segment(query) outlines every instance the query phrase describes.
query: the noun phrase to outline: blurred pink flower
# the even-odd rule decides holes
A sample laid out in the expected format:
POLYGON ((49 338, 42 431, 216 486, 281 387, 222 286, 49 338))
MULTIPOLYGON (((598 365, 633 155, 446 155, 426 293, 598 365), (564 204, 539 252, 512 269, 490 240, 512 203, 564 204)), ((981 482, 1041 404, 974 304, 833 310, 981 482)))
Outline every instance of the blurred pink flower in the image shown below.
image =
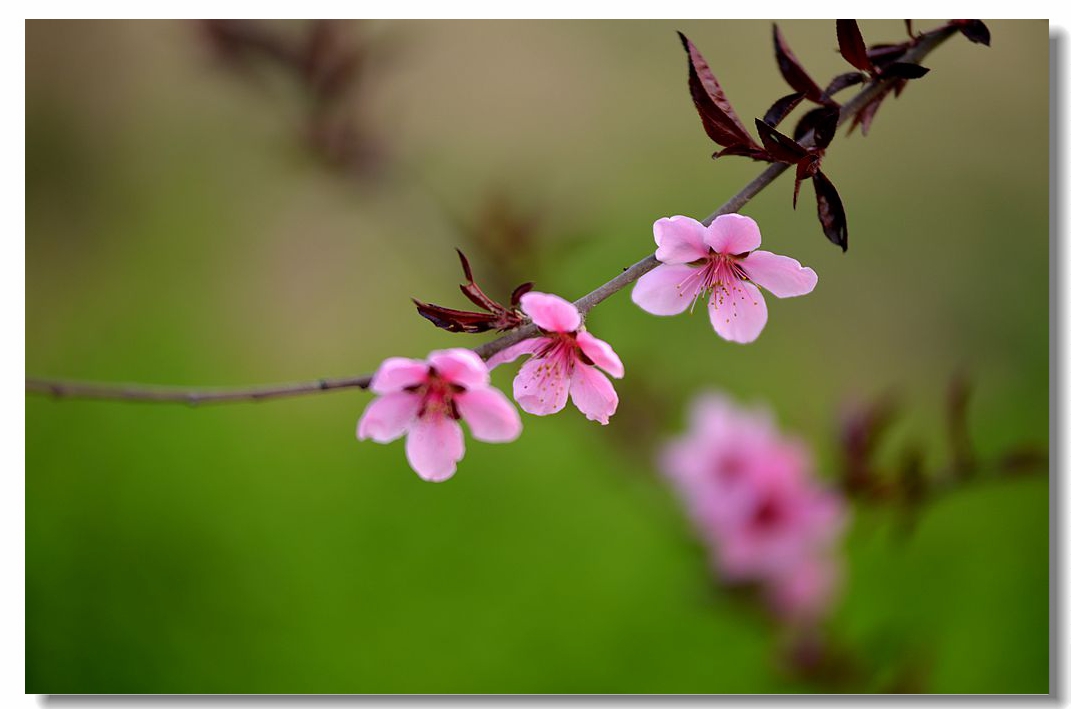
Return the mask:
POLYGON ((783 619, 803 623, 811 623, 821 618, 838 595, 841 578, 840 563, 831 555, 814 555, 787 569, 781 574, 772 578, 767 586, 767 594, 770 605, 783 619))
POLYGON ((513 382, 514 398, 524 411, 540 416, 555 413, 563 409, 570 394, 574 404, 589 419, 606 425, 618 406, 618 397, 611 382, 596 366, 617 379, 625 375, 622 362, 609 344, 581 329, 581 317, 575 306, 556 295, 530 291, 520 298, 521 308, 541 330, 544 335, 525 340, 494 355, 487 362, 491 368, 514 360, 523 355, 533 355, 521 368, 513 382))
POLYGON ((465 419, 474 439, 494 443, 514 441, 522 431, 518 412, 502 392, 490 386, 489 369, 482 359, 471 350, 458 348, 431 352, 426 361, 395 357, 385 360, 374 374, 369 389, 380 396, 368 405, 358 423, 357 436, 359 440, 371 439, 379 443, 387 443, 407 434, 406 455, 410 466, 425 480, 439 482, 450 478, 456 470, 456 463, 464 456, 464 440, 459 421, 465 419))
POLYGON ((813 481, 804 477, 802 470, 782 467, 775 460, 779 453, 773 452, 768 468, 761 462, 748 480, 750 487, 748 497, 730 519, 710 519, 714 529, 710 530, 718 539, 718 561, 723 574, 729 578, 779 578, 814 553, 824 553, 839 537, 844 525, 844 507, 839 497, 815 485, 813 481))
POLYGON ((835 550, 848 516, 841 496, 819 485, 814 478, 810 452, 801 440, 781 433, 766 410, 741 408, 720 394, 705 394, 693 402, 687 433, 666 445, 661 456, 662 471, 672 481, 719 574, 729 582, 761 582, 776 611, 789 618, 816 619, 832 601, 837 585, 835 550))
POLYGON ((797 260, 757 249, 761 242, 760 230, 753 219, 737 214, 718 216, 709 227, 684 215, 660 219, 654 223, 654 238, 658 247, 654 255, 662 264, 639 278, 632 292, 632 300, 643 309, 655 315, 676 315, 687 309, 709 291, 708 313, 714 330, 726 340, 742 343, 755 341, 767 321, 766 305, 758 285, 780 298, 804 295, 811 292, 817 283, 817 276, 812 269, 803 267, 797 260))

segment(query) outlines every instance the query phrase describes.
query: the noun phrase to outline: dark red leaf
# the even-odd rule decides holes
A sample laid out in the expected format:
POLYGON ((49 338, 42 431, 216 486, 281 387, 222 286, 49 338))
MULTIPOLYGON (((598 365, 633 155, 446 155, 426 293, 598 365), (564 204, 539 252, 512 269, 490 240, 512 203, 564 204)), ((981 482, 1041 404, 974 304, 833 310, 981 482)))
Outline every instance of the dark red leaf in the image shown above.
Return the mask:
POLYGON ((873 72, 874 67, 867 53, 866 46, 857 23, 854 19, 847 20, 837 19, 836 26, 839 46, 842 56, 853 66, 862 71, 873 72))
POLYGON ((953 20, 952 24, 957 27, 961 34, 974 43, 980 43, 986 46, 990 46, 991 37, 990 32, 985 24, 980 20, 975 19, 973 20, 953 20))
POLYGON ((803 180, 811 178, 818 170, 820 163, 820 158, 816 155, 812 154, 797 163, 796 170, 793 199, 793 209, 796 209, 800 184, 803 180))
POLYGON ((830 106, 819 109, 815 120, 814 131, 814 137, 815 147, 821 150, 825 150, 831 142, 836 132, 837 127, 840 114, 840 109, 836 106, 830 106))
POLYGON ((857 128, 861 126, 861 131, 864 136, 868 135, 869 129, 875 115, 880 107, 881 99, 875 99, 858 111, 853 117, 852 122, 848 130, 848 136, 857 128))
POLYGON ((534 283, 530 282, 526 282, 516 287, 512 293, 510 299, 511 305, 515 307, 519 305, 520 299, 523 295, 532 290, 534 283))
POLYGON ((848 234, 847 221, 842 202, 834 186, 821 171, 817 170, 812 178, 815 190, 819 219, 826 237, 833 243, 841 247, 843 251, 847 251, 848 234))
POLYGON ((885 66, 882 70, 882 76, 887 77, 893 77, 903 79, 917 79, 927 74, 930 70, 917 64, 900 62, 895 62, 885 66))
POLYGON ((749 145, 737 144, 726 148, 713 154, 712 158, 716 159, 721 157, 730 156, 740 156, 749 157, 755 160, 760 160, 770 162, 777 162, 767 152, 760 147, 749 145))
POLYGON ((824 107, 818 107, 803 115, 797 124, 793 132, 793 138, 797 141, 801 140, 810 132, 814 129, 817 123, 825 114, 824 107))
POLYGON ((708 135, 715 143, 724 147, 747 145, 756 149, 759 147, 743 125, 725 95, 720 85, 700 52, 683 34, 678 32, 684 47, 689 56, 689 86, 693 101, 708 135))
POLYGON ((419 314, 441 328, 451 332, 479 333, 492 329, 503 331, 515 328, 523 322, 523 315, 515 309, 521 295, 531 289, 533 284, 529 283, 523 284, 514 290, 511 303, 514 308, 507 308, 487 296, 479 286, 475 284, 470 264, 463 253, 457 248, 458 254, 465 277, 468 282, 459 286, 463 295, 486 313, 459 310, 412 299, 416 306, 419 314))
POLYGON ((756 118, 756 125, 761 140, 766 150, 776 161, 791 164, 796 164, 808 155, 808 151, 791 138, 779 132, 775 128, 756 118))
POLYGON ((455 248, 459 257, 463 270, 464 275, 467 281, 471 283, 474 279, 469 261, 460 249, 455 248))
POLYGON ((787 83, 797 92, 801 93, 812 101, 817 102, 821 100, 822 91, 802 67, 797 59, 789 48, 776 24, 773 24, 773 36, 776 60, 781 74, 787 83))
POLYGON ((839 75, 831 81, 823 93, 821 99, 821 103, 826 103, 834 95, 844 89, 857 84, 867 81, 867 75, 859 72, 851 72, 839 75))
POLYGON ((905 19, 904 21, 905 23, 907 34, 914 39, 915 37, 913 30, 913 25, 911 19, 905 19))
POLYGON ((908 82, 906 79, 899 79, 893 82, 893 91, 894 97, 898 98, 901 94, 903 90, 906 86, 908 82))
POLYGON ((491 313, 482 313, 462 311, 422 302, 414 298, 413 300, 420 315, 432 322, 435 326, 450 332, 457 332, 474 333, 485 332, 493 328, 498 316, 491 313))
MULTIPOLYGON (((864 137, 869 133, 870 126, 876 114, 882 103, 895 86, 889 84, 868 103, 856 113, 852 120, 852 123, 848 131, 848 135, 852 133, 856 127, 861 126, 864 137)), ((901 83, 899 82, 892 82, 895 84, 901 83)))
POLYGON ((906 53, 910 46, 910 43, 901 43, 899 44, 875 44, 868 48, 867 54, 873 64, 879 69, 884 65, 900 59, 906 53))
POLYGON ((790 94, 779 99, 771 106, 762 119, 766 123, 775 127, 803 100, 804 94, 798 92, 790 94))
POLYGON ((486 310, 493 312, 497 309, 501 309, 497 302, 486 295, 474 282, 470 265, 467 259, 460 249, 456 249, 466 278, 468 283, 459 285, 459 287, 464 296, 477 306, 486 310))

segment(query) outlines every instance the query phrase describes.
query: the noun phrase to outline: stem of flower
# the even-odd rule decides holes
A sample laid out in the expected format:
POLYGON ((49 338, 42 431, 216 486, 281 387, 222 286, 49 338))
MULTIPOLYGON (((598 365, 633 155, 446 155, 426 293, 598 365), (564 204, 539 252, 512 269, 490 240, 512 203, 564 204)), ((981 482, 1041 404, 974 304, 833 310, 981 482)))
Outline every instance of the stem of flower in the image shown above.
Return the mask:
MULTIPOLYGON (((26 378, 26 393, 47 394, 57 398, 72 398, 198 404, 258 401, 300 395, 355 388, 367 389, 371 380, 371 374, 349 377, 320 379, 306 382, 260 385, 251 387, 214 389, 154 386, 138 384, 118 384, 26 378)), ((629 267, 616 276, 573 303, 584 316, 597 305, 656 267, 659 263, 652 254, 629 267)), ((703 223, 708 225, 718 216, 738 211, 789 168, 785 163, 773 163, 724 204, 704 219, 703 223)), ((919 36, 916 44, 899 61, 917 63, 957 31, 952 27, 944 27, 919 36)), ((474 349, 484 360, 508 347, 538 334, 538 329, 532 324, 527 324, 474 349)), ((841 108, 840 121, 841 126, 886 87, 884 79, 870 83, 841 108)), ((798 142, 805 147, 813 146, 813 134, 809 133, 798 142)))

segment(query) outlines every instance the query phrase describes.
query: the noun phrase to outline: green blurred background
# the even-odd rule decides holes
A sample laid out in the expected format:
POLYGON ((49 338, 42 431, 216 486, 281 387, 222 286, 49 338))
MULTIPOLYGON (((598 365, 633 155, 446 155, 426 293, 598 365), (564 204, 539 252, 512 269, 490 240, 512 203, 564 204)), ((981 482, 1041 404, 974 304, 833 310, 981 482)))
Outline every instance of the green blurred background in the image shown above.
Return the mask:
MULTIPOLYGON (((405 464, 402 444, 357 443, 352 432, 370 395, 354 390, 266 403, 203 407, 26 399, 26 690, 33 693, 148 692, 785 692, 823 689, 784 673, 777 660, 781 638, 748 607, 711 589, 703 554, 651 462, 658 442, 681 429, 683 406, 698 388, 719 388, 747 402, 770 402, 783 425, 813 442, 824 475, 836 469, 836 419, 844 401, 893 391, 905 408, 881 456, 917 444, 935 468, 947 460, 941 394, 951 373, 965 368, 976 383, 970 426, 982 458, 1024 442, 1048 442, 1048 32, 1046 22, 991 22, 991 49, 954 37, 924 62, 933 71, 882 108, 869 135, 837 139, 824 166, 846 203, 852 237, 847 255, 824 241, 807 184, 793 213, 790 181, 782 178, 745 209, 762 227, 765 246, 815 267, 821 282, 811 297, 769 302, 770 320, 759 341, 742 348, 715 337, 704 312, 668 319, 648 317, 620 293, 590 315, 591 330, 613 344, 627 365, 619 412, 607 428, 588 422, 572 407, 554 418, 524 417, 524 436, 509 447, 471 442, 453 481, 425 484, 405 464)), ((674 32, 683 29, 704 52, 741 115, 750 120, 787 91, 773 62, 769 22, 373 22, 344 24, 344 38, 371 48, 359 97, 348 106, 382 157, 377 168, 355 176, 325 165, 304 136, 308 99, 282 73, 255 61, 236 72, 192 22, 27 22, 26 374, 176 384, 247 384, 370 372, 382 358, 483 341, 437 330, 415 315, 409 297, 461 306, 454 246, 463 246, 495 297, 519 278, 572 299, 653 250, 650 223, 664 215, 706 216, 760 169, 743 158, 715 162, 686 90, 686 61, 674 32), (492 195, 505 195, 520 213, 540 217, 530 244, 482 249, 459 224, 476 221, 492 195)), ((857 506, 846 542, 847 587, 829 629, 868 668, 854 690, 878 691, 908 672, 917 690, 939 692, 1048 692, 1048 479, 1043 475, 975 484, 928 505, 907 535, 895 510, 857 506)), ((797 56, 820 83, 843 70, 832 22, 789 21, 780 25, 797 56)), ((868 41, 901 41, 900 21, 862 21, 868 41)), ((507 390, 515 368, 503 367, 493 379, 507 390)), ((269 25, 299 35, 301 22, 269 25)))

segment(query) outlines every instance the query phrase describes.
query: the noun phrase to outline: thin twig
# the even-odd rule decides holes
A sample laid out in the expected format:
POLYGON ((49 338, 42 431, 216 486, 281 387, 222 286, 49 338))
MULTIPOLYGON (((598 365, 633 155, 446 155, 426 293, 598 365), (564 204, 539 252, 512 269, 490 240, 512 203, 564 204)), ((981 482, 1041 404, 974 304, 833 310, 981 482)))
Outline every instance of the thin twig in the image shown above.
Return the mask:
POLYGON ((115 399, 127 401, 184 403, 191 405, 248 401, 259 401, 303 394, 353 388, 365 389, 370 385, 371 375, 363 375, 354 377, 328 378, 305 382, 261 385, 252 387, 211 389, 135 384, 98 383, 79 381, 65 381, 27 378, 25 390, 29 393, 48 394, 58 398, 115 399))
MULTIPOLYGON (((354 388, 367 389, 372 375, 357 376, 301 382, 226 389, 202 389, 35 379, 26 379, 27 393, 49 394, 57 398, 77 398, 156 402, 176 402, 190 404, 254 401, 354 388)), ((573 303, 583 315, 660 264, 652 253, 573 303)), ((716 217, 738 211, 789 168, 785 163, 776 163, 769 166, 728 201, 704 219, 703 223, 708 226, 716 217)), ((538 328, 530 323, 475 348, 475 352, 486 359, 508 347, 538 334, 538 328)), ((899 61, 917 63, 957 31, 952 27, 944 27, 918 37, 917 43, 899 61)), ((839 124, 842 125, 885 88, 886 79, 869 84, 841 108, 839 124)), ((798 142, 805 147, 813 147, 813 133, 809 133, 798 142)))

